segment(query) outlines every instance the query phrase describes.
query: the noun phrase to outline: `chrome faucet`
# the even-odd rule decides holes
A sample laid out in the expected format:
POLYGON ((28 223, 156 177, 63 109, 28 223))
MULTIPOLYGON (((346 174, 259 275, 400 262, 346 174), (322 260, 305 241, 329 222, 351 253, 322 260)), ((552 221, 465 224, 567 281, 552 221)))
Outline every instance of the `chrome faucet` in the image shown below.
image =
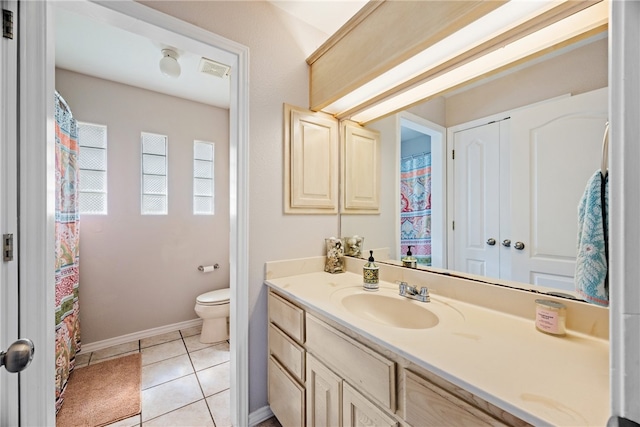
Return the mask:
POLYGON ((410 285, 406 282, 397 282, 399 285, 399 295, 402 296, 413 299, 423 302, 430 302, 429 292, 427 287, 421 287, 419 292, 416 287, 410 285))

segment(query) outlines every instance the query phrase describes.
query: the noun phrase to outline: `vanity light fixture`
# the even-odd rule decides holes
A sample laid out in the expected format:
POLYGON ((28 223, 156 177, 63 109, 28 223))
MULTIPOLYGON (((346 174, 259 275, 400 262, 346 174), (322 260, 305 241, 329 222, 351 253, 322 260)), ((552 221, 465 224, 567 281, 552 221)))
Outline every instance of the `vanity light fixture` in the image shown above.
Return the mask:
POLYGON ((511 0, 423 50, 321 109, 340 119, 348 118, 363 123, 389 114, 468 81, 482 74, 505 68, 544 49, 550 48, 599 27, 600 32, 605 31, 608 20, 608 1, 577 3, 553 0, 520 1, 511 0), (501 61, 499 67, 486 65, 497 60, 501 61), (455 80, 450 74, 457 71, 455 80), (551 31, 542 31, 551 27, 551 31))
POLYGON ((592 6, 497 49, 453 69, 425 81, 415 83, 399 93, 389 96, 358 110, 354 109, 349 115, 351 120, 361 123, 365 123, 390 114, 438 95, 450 89, 456 88, 492 73, 497 73, 518 65, 527 59, 534 58, 585 39, 596 37, 602 38, 606 36, 606 31, 608 20, 608 3, 604 1, 592 6))
POLYGON ((173 78, 179 77, 181 73, 181 69, 180 65, 177 60, 178 54, 172 49, 162 49, 162 54, 163 56, 159 63, 160 70, 163 74, 173 78))

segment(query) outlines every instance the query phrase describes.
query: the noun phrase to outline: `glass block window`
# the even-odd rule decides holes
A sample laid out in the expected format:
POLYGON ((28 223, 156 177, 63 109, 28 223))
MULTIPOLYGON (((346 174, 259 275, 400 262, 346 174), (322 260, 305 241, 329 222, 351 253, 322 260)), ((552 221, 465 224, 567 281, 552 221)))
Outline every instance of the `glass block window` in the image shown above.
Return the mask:
POLYGON ((78 142, 79 146, 78 165, 79 181, 78 185, 79 207, 80 214, 107 215, 107 126, 101 125, 78 122, 78 142))
POLYGON ((193 213, 196 215, 214 215, 214 143, 201 141, 194 141, 193 186, 193 213))
POLYGON ((144 215, 166 215, 168 211, 167 158, 167 136, 148 133, 141 133, 142 160, 141 171, 141 213, 144 215))

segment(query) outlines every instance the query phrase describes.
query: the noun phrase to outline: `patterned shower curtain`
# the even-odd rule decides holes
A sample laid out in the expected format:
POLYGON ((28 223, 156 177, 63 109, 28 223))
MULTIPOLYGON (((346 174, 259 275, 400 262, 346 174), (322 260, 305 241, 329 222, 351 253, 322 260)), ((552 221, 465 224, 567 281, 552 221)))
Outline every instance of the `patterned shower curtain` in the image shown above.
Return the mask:
POLYGON ((403 257, 407 252, 408 246, 412 246, 411 251, 419 264, 431 265, 431 153, 423 153, 401 159, 401 250, 403 257))
POLYGON ((56 374, 56 414, 61 407, 68 378, 74 367, 76 353, 80 350, 79 305, 78 300, 79 270, 79 222, 78 199, 78 176, 77 161, 78 155, 77 124, 67 104, 56 91, 55 102, 55 159, 56 165, 55 238, 55 288, 56 374))

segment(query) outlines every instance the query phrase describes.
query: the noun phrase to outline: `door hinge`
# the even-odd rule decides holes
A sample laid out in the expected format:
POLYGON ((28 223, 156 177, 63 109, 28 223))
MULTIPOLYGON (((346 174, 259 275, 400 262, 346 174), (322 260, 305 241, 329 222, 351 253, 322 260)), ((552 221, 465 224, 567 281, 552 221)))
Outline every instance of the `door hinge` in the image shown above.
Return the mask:
POLYGON ((452 160, 455 160, 455 150, 452 150, 452 160))
POLYGON ((3 261, 7 262, 8 261, 12 261, 13 259, 13 234, 4 234, 3 237, 3 244, 2 242, 3 250, 3 261))
POLYGON ((3 17, 2 28, 4 38, 13 39, 14 35, 13 34, 13 12, 4 8, 2 12, 3 17))

